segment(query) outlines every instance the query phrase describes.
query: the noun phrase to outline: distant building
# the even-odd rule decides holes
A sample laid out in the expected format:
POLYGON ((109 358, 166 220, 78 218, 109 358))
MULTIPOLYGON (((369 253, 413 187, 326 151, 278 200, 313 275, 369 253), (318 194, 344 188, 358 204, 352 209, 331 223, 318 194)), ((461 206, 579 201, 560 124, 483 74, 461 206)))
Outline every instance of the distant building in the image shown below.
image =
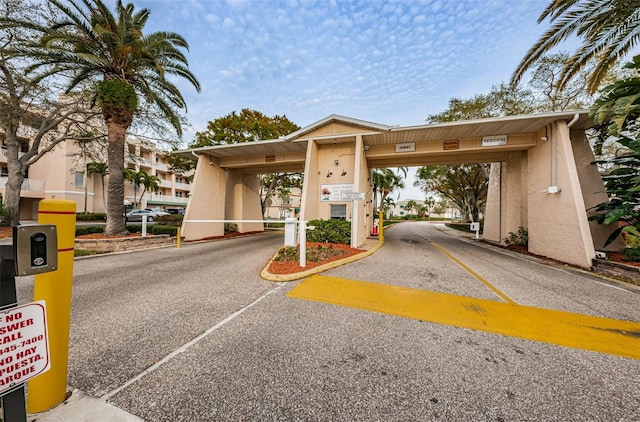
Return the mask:
MULTIPOLYGON (((105 212, 105 204, 103 198, 107 198, 108 175, 102 180, 101 176, 96 174, 86 177, 85 168, 89 161, 85 162, 78 144, 71 139, 59 144, 29 168, 21 190, 20 219, 36 219, 39 200, 48 198, 76 201, 78 212, 105 212)), ((191 188, 191 177, 176 174, 170 170, 163 151, 151 142, 129 136, 125 153, 125 167, 131 168, 137 171, 143 170, 151 175, 155 175, 160 179, 158 192, 147 192, 142 196, 141 208, 164 208, 185 211, 191 188)), ((8 178, 7 161, 3 138, 0 150, 0 195, 4 195, 5 188, 8 178)), ((138 188, 134 199, 134 186, 125 180, 125 202, 132 204, 139 201, 142 187, 138 188)), ((33 131, 26 127, 20 129, 19 134, 27 145, 33 131)))

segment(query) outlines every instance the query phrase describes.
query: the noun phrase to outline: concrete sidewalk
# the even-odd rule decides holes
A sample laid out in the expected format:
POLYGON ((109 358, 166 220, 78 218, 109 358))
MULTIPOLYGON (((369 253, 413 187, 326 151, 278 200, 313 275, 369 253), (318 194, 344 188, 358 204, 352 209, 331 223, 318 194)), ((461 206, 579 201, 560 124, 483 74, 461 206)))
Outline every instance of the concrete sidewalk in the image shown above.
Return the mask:
POLYGON ((46 412, 28 415, 28 422, 115 422, 142 422, 143 420, 120 409, 100 399, 91 397, 76 389, 69 398, 59 405, 52 409, 46 412))

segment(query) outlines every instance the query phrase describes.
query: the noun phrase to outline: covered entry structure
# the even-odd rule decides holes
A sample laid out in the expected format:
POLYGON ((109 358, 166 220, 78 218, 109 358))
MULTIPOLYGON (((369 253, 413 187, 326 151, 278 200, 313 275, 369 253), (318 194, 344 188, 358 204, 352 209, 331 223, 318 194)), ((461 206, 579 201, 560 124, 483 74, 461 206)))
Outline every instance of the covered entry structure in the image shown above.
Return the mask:
MULTIPOLYGON (((332 115, 280 139, 191 149, 179 152, 197 157, 198 162, 183 226, 184 237, 188 240, 223 235, 223 223, 205 223, 206 220, 260 220, 261 212, 257 174, 287 171, 303 171, 304 176, 300 220, 343 218, 352 221, 355 243, 363 243, 371 229, 373 215, 371 169, 383 167, 416 166, 439 164, 492 163, 489 192, 485 216, 484 238, 498 243, 521 226, 529 229, 529 250, 534 253, 584 267, 590 267, 596 247, 601 247, 611 229, 588 221, 587 209, 607 198, 585 134, 592 125, 587 110, 570 111, 404 127, 389 126, 336 115, 332 115), (343 192, 364 192, 363 201, 346 201, 343 192)), ((239 223, 240 232, 263 230, 262 223, 239 223)))

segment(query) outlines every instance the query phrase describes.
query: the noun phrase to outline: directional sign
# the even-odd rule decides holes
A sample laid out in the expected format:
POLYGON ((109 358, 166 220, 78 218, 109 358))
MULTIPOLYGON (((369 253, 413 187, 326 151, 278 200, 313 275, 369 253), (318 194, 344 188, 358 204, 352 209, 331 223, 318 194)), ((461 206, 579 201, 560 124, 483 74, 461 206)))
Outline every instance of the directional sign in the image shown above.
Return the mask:
POLYGON ((44 300, 0 311, 0 396, 26 382, 27 380, 47 371, 50 367, 49 351, 46 324, 46 311, 44 300))
POLYGON ((341 200, 344 201, 349 201, 364 200, 365 198, 365 193, 363 192, 352 192, 346 191, 348 192, 342 192, 341 195, 341 200))

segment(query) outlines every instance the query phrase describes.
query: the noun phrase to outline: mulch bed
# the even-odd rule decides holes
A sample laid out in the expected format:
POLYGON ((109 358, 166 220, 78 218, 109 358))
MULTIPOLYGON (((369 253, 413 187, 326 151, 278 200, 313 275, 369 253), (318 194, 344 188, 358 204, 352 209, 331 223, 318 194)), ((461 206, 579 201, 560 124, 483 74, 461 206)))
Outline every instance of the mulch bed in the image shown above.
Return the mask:
POLYGON ((311 242, 307 243, 307 250, 322 246, 326 248, 329 244, 336 253, 317 262, 312 262, 307 259, 306 267, 301 267, 299 264, 299 260, 292 260, 272 261, 268 267, 268 271, 273 274, 291 274, 311 269, 318 266, 365 252, 365 250, 353 248, 344 244, 331 244, 311 242))

